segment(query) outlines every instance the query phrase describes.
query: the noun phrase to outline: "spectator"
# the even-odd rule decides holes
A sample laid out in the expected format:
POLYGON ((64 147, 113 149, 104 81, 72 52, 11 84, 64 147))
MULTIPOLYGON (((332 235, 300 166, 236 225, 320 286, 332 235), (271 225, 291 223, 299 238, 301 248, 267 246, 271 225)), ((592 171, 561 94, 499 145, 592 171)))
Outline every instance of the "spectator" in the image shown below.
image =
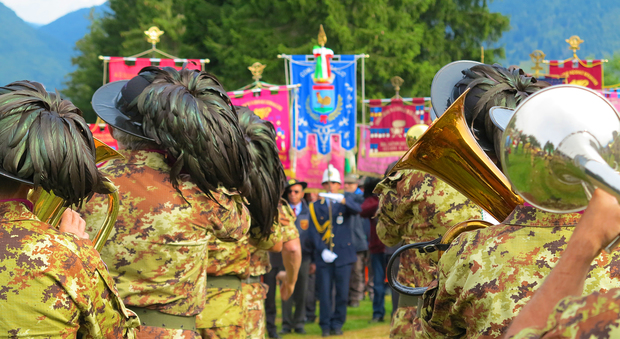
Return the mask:
MULTIPOLYGON (((360 300, 363 300, 365 288, 365 276, 364 272, 368 258, 368 241, 364 229, 363 218, 359 215, 352 215, 351 222, 352 243, 356 252, 357 260, 352 266, 351 276, 349 288, 349 298, 348 307, 359 307, 360 300)), ((358 176, 354 174, 347 174, 345 177, 344 191, 352 193, 356 203, 361 204, 364 200, 363 193, 358 186, 358 176)))
POLYGON ((368 177, 364 184, 364 195, 365 199, 362 205, 361 217, 370 219, 370 239, 369 248, 374 280, 373 288, 374 292, 373 303, 373 315, 370 322, 383 322, 385 314, 385 278, 387 262, 389 258, 385 252, 385 245, 379 239, 376 232, 376 220, 375 215, 378 208, 379 201, 377 196, 372 192, 380 180, 368 177))

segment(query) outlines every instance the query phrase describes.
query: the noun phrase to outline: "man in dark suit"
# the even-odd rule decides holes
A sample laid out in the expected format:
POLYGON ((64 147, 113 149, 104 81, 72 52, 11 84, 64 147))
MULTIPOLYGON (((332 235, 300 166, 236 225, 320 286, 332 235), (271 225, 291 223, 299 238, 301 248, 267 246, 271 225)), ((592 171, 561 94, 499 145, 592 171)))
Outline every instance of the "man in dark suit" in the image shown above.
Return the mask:
POLYGON ((290 179, 286 188, 285 194, 290 206, 295 213, 297 218, 295 223, 300 236, 300 241, 302 245, 302 260, 295 289, 292 296, 286 301, 282 301, 282 314, 283 320, 281 333, 286 334, 295 331, 296 333, 305 334, 304 324, 305 324, 306 293, 308 286, 308 281, 309 269, 312 253, 306 241, 308 234, 309 222, 310 216, 308 206, 304 199, 304 191, 308 183, 290 179), (293 307, 296 308, 293 314, 293 307))
POLYGON ((351 228, 352 216, 360 213, 362 207, 355 200, 352 193, 338 194, 342 181, 340 174, 333 166, 329 165, 323 176, 323 186, 327 193, 320 194, 323 198, 309 205, 310 217, 310 224, 307 241, 309 247, 313 252, 313 262, 316 266, 316 282, 320 305, 320 319, 319 323, 324 337, 331 335, 343 335, 342 328, 346 318, 349 283, 352 265, 357 259, 355 248, 352 244, 351 228), (332 291, 335 287, 335 306, 332 310, 332 291))

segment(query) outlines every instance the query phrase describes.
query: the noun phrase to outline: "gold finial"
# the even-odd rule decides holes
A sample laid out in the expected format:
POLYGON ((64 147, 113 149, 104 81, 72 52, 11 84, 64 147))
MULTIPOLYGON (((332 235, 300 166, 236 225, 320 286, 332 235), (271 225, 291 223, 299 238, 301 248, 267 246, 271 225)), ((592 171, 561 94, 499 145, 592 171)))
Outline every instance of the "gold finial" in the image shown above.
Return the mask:
POLYGON ((259 62, 255 62, 249 67, 248 68, 251 72, 255 81, 259 81, 262 77, 263 70, 267 66, 262 64, 259 62))
POLYGON ((395 76, 390 79, 392 86, 393 86, 396 93, 395 98, 400 98, 399 91, 400 91, 400 87, 404 82, 404 81, 401 77, 397 76, 395 76))
POLYGON ((565 40, 570 45, 569 50, 570 48, 573 52, 573 58, 578 60, 578 58, 576 54, 576 51, 580 49, 579 45, 584 42, 584 41, 579 38, 578 36, 574 35, 575 36, 571 36, 569 39, 565 40))
POLYGON ((144 31, 144 34, 147 35, 147 41, 154 45, 160 41, 159 37, 164 34, 164 31, 161 31, 158 27, 154 26, 152 26, 146 31, 144 31))
POLYGON ((543 61, 545 57, 545 53, 540 50, 534 50, 530 55, 531 59, 535 64, 535 66, 531 68, 535 71, 535 76, 539 76, 540 75, 540 71, 544 69, 540 65, 543 61))
POLYGON ((327 38, 324 30, 322 25, 321 23, 318 37, 318 42, 321 47, 324 47, 326 42, 327 42, 327 38))

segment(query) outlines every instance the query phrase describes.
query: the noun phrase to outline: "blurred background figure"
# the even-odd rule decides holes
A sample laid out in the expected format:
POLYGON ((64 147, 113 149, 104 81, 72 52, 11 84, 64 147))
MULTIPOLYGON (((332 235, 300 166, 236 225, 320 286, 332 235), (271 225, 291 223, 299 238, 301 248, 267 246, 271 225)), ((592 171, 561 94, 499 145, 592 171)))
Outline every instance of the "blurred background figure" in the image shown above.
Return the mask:
MULTIPOLYGON (((364 297, 365 288, 366 284, 365 279, 365 269, 368 258, 368 242, 364 226, 364 219, 359 215, 351 215, 351 233, 353 246, 356 252, 357 260, 352 267, 349 289, 349 298, 348 307, 359 307, 359 303, 364 297)), ((364 200, 363 192, 358 186, 358 176, 354 174, 347 174, 345 177, 344 191, 350 193, 357 203, 361 205, 364 200)))

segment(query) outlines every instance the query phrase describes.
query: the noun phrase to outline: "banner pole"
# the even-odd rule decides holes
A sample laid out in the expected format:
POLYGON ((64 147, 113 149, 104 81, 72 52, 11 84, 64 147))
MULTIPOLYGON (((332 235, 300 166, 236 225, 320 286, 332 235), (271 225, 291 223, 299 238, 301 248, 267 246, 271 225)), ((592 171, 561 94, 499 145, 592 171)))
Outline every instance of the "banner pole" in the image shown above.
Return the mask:
POLYGON ((103 85, 107 84, 106 83, 106 78, 108 62, 110 61, 104 59, 103 62, 103 85))

